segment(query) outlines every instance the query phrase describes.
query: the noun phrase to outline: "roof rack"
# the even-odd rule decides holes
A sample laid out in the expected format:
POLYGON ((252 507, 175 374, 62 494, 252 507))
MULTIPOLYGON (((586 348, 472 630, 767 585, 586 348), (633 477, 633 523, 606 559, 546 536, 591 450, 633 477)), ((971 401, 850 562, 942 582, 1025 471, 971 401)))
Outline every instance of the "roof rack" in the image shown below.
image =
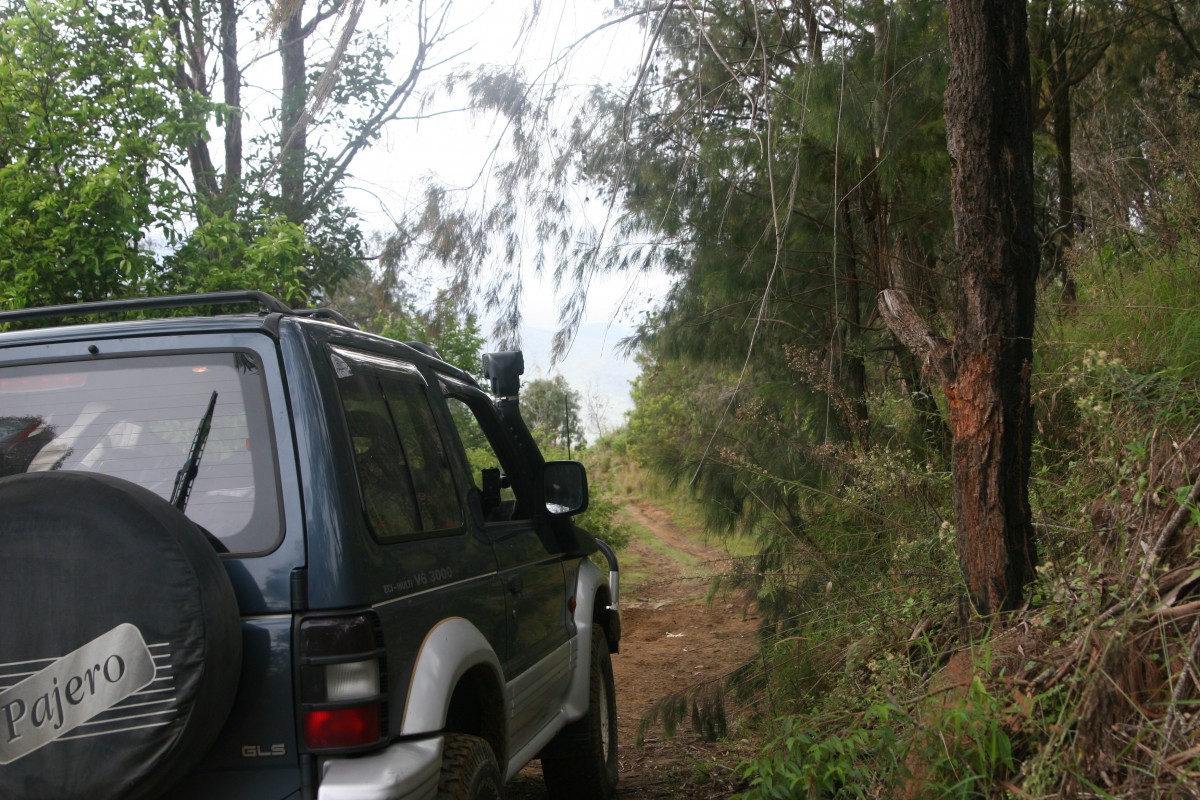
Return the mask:
POLYGON ((309 309, 294 309, 289 312, 295 315, 310 317, 316 319, 325 319, 348 328, 358 329, 358 325, 352 321, 340 312, 329 308, 311 308, 309 309))
POLYGON ((427 343, 419 341, 406 341, 404 344, 424 354, 441 360, 441 357, 437 350, 431 345, 427 343))
POLYGON ((4 311, 0 312, 0 323, 41 319, 49 319, 92 314, 145 310, 154 310, 239 304, 252 304, 261 306, 271 313, 291 314, 296 313, 280 300, 264 292, 251 290, 167 296, 122 299, 4 311))

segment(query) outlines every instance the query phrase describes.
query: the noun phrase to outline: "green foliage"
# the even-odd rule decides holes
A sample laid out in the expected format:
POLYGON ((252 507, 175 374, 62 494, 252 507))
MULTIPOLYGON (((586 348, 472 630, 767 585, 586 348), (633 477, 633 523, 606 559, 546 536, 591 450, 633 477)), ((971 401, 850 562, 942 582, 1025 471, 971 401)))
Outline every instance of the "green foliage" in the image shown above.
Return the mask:
MULTIPOLYGON (((1038 428, 1032 496, 1043 552, 1029 608, 973 634, 973 647, 963 649, 947 475, 903 446, 908 437, 872 439, 869 448, 810 449, 807 457, 820 466, 821 483, 810 483, 794 541, 805 541, 807 569, 787 559, 788 547, 778 544, 728 579, 758 586, 757 601, 765 622, 760 666, 747 667, 740 684, 769 740, 759 755, 742 765, 751 797, 990 797, 1002 790, 1032 796, 1189 796, 1198 790, 1193 776, 1165 767, 1191 761, 1194 742, 1183 723, 1199 690, 1191 678, 1178 679, 1200 646, 1194 612, 1181 596, 1200 574, 1195 477, 1200 452, 1195 325, 1199 290, 1190 267, 1200 249, 1200 234, 1191 228, 1165 243, 1148 232, 1119 252, 1101 235, 1095 250, 1076 249, 1077 304, 1043 305, 1034 387, 1038 428), (889 521, 876 529, 875 514, 889 521)), ((901 397, 880 393, 870 401, 878 419, 905 420, 901 397)), ((738 476, 746 487, 782 474, 755 470, 745 459, 738 476)))
POLYGON ((203 127, 206 108, 186 97, 181 105, 168 90, 173 64, 165 58, 166 25, 162 20, 144 24, 137 4, 118 2, 100 8, 75 2, 8 6, 0 18, 0 303, 12 307, 72 302, 153 287, 157 261, 155 250, 176 241, 186 202, 173 168, 183 157, 185 140, 203 127))
POLYGON ((415 341, 427 343, 436 349, 443 360, 473 375, 480 372, 484 343, 477 316, 473 311, 452 300, 444 290, 436 293, 427 306, 421 307, 417 297, 392 269, 374 273, 364 269, 349 277, 327 296, 327 302, 365 330, 401 341, 415 341))
POLYGON ((631 537, 630 531, 619 515, 620 507, 615 500, 607 482, 597 481, 594 476, 589 475, 589 502, 588 509, 578 517, 577 522, 592 535, 604 541, 616 550, 621 550, 627 546, 631 537))
POLYGON ((740 796, 743 800, 809 798, 869 798, 891 794, 899 785, 898 739, 890 721, 899 710, 887 704, 876 704, 867 709, 859 726, 853 727, 843 735, 822 736, 812 719, 785 718, 780 724, 778 734, 766 747, 762 756, 741 765, 743 777, 750 782, 750 790, 740 796))
POLYGON ((403 341, 420 341, 433 345, 443 360, 471 374, 479 373, 485 339, 481 336, 477 317, 471 312, 459 315, 453 306, 446 302, 444 296, 439 296, 429 309, 422 311, 412 306, 377 316, 367 326, 386 336, 403 341))
POLYGON ((306 238, 302 228, 279 217, 258 221, 239 221, 226 214, 220 216, 204 213, 201 223, 178 249, 166 257, 157 277, 157 288, 169 294, 239 289, 256 289, 271 292, 286 302, 301 303, 307 298, 307 277, 301 266, 315 248, 306 238))
POLYGON ((939 713, 931 714, 926 722, 927 728, 917 740, 923 746, 922 763, 927 764, 931 774, 940 778, 937 795, 941 797, 974 798, 986 797, 999 780, 1008 777, 1014 768, 1012 740, 1003 726, 1005 705, 999 698, 988 692, 977 674, 972 679, 965 698, 961 702, 949 704, 939 713))
MULTIPOLYGON (((422 18, 410 77, 399 88, 389 69, 395 55, 378 29, 335 42, 327 9, 313 13, 303 26, 310 61, 299 64, 314 71, 303 99, 307 109, 300 150, 282 159, 279 131, 253 136, 245 147, 240 125, 243 69, 225 36, 249 20, 266 29, 267 5, 107 2, 98 5, 70 0, 63 3, 8 3, 0 7, 0 305, 18 307, 164 292, 250 287, 272 291, 298 305, 316 299, 364 267, 364 241, 355 212, 345 204, 341 189, 354 156, 380 136, 383 127, 409 98, 431 48, 445 33, 422 18), (210 126, 225 129, 223 158, 213 158, 210 126), (280 173, 296 160, 304 176, 285 189, 280 173), (214 101, 214 86, 224 86, 224 104, 214 101)), ((303 18, 303 2, 291 10, 303 18)))
POLYGON ((586 441, 580 408, 580 394, 570 386, 561 374, 551 379, 539 378, 526 382, 521 389, 521 408, 523 417, 539 442, 552 445, 562 449, 586 447, 586 441))
MULTIPOLYGON (((589 499, 588 509, 574 521, 594 536, 604 541, 617 550, 625 548, 630 541, 631 531, 620 515, 621 506, 613 489, 613 476, 608 469, 600 451, 593 448, 571 453, 575 458, 582 461, 588 469, 589 499)), ((542 438, 539 442, 539 447, 546 460, 562 460, 568 457, 565 445, 542 438)), ((607 570, 607 563, 600 560, 601 567, 607 570)))
MULTIPOLYGON (((826 703, 822 712, 777 720, 774 734, 759 756, 742 763, 741 770, 751 787, 742 798, 864 798, 897 795, 965 799, 989 797, 998 781, 1006 779, 1015 772, 1014 746, 1010 730, 1014 715, 1027 708, 1014 699, 990 691, 976 674, 965 687, 951 686, 949 695, 933 695, 901 706, 894 700, 873 699, 873 694, 826 703)), ((904 677, 902 667, 887 674, 892 681, 904 677)))
POLYGON ((805 28, 799 15, 783 14, 769 4, 716 2, 697 12, 665 15, 654 80, 630 102, 622 91, 596 100, 596 113, 607 125, 586 127, 592 137, 580 148, 583 173, 623 210, 614 247, 575 255, 614 272, 654 265, 679 276, 661 310, 643 329, 642 341, 654 359, 687 358, 696 368, 697 378, 730 387, 805 427, 814 438, 849 438, 861 434, 869 391, 885 382, 893 361, 890 337, 861 323, 872 314, 876 292, 901 278, 928 308, 939 294, 939 258, 949 233, 946 193, 948 170, 941 111, 947 56, 941 8, 924 2, 849 6, 833 22, 833 31, 805 28), (797 381, 796 361, 802 358, 818 368, 797 381))

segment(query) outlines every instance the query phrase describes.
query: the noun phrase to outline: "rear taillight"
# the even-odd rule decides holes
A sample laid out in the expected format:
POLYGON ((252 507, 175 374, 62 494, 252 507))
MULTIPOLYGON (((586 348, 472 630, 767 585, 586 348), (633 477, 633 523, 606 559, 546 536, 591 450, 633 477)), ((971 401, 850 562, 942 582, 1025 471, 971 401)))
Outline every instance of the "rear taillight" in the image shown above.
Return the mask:
POLYGON ((323 751, 370 747, 386 740, 387 719, 386 666, 384 652, 379 641, 377 619, 371 612, 342 616, 314 617, 303 620, 299 627, 299 694, 304 742, 307 749, 323 751))

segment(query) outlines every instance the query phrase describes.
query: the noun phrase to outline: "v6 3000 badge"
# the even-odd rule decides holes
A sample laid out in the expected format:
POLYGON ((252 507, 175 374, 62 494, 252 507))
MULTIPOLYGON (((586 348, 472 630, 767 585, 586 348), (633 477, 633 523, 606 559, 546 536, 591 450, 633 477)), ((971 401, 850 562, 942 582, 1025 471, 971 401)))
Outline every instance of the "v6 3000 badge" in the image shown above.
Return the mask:
POLYGON ((124 622, 76 650, 58 659, 0 694, 0 765, 9 764, 59 738, 147 686, 155 677, 154 663, 139 628, 124 622))

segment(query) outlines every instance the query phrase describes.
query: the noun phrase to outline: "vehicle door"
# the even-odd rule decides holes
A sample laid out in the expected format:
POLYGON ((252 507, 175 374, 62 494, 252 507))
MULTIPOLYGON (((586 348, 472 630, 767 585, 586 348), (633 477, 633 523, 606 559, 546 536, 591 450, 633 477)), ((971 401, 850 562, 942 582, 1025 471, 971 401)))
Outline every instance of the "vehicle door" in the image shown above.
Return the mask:
POLYGON ((469 467, 471 515, 493 545, 506 600, 508 648, 502 659, 512 698, 510 731, 515 749, 523 745, 558 712, 569 681, 571 621, 563 559, 543 515, 538 513, 535 469, 518 458, 485 394, 448 380, 443 382, 449 407, 469 467))
MULTIPOLYGON (((408 686, 409 670, 428 631, 447 617, 462 617, 476 626, 501 656, 507 639, 506 622, 493 547, 464 512, 465 488, 455 480, 452 453, 443 434, 453 435, 446 425, 439 425, 436 407, 444 405, 439 393, 431 392, 423 372, 414 365, 397 359, 336 347, 332 351, 341 405, 351 440, 363 515, 372 540, 370 572, 375 610, 379 615, 388 651, 388 663, 404 671, 394 676, 396 686, 408 686)), ((399 724, 403 692, 395 692, 394 718, 399 724)))

